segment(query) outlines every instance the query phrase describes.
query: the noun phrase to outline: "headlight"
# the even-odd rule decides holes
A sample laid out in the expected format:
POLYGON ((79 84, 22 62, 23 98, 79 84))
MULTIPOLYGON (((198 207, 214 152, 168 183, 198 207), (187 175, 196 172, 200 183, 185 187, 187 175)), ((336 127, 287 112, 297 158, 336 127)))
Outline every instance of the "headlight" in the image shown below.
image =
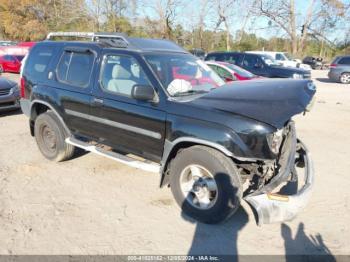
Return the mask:
POLYGON ((271 151, 275 154, 278 154, 279 152, 280 147, 283 139, 283 129, 281 129, 276 132, 271 134, 268 134, 267 137, 267 141, 271 151))
POLYGON ((303 75, 302 74, 294 73, 293 75, 293 79, 303 79, 303 75))

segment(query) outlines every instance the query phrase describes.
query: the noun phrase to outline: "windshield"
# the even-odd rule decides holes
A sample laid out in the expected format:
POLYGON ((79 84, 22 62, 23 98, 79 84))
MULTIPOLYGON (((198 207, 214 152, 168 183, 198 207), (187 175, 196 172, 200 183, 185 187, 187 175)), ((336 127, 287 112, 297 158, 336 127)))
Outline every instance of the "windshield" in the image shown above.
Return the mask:
POLYGON ((262 55, 261 57, 267 65, 279 65, 281 64, 277 62, 272 56, 268 55, 262 55))
POLYGON ((240 67, 236 66, 232 64, 226 64, 228 65, 224 65, 235 72, 239 75, 243 77, 250 78, 254 78, 255 76, 255 75, 248 71, 240 67))
POLYGON ((159 54, 155 55, 145 55, 146 59, 167 91, 170 96, 181 96, 208 92, 212 89, 220 86, 226 83, 213 71, 213 70, 202 61, 192 55, 184 54, 159 54))

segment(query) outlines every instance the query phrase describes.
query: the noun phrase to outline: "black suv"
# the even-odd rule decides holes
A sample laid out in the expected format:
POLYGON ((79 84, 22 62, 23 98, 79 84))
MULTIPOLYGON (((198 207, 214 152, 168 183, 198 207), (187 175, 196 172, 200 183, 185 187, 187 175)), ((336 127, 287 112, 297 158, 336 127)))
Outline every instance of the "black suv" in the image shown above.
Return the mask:
POLYGON ((269 55, 247 53, 233 52, 214 52, 208 54, 205 59, 207 61, 219 61, 228 62, 234 64, 243 68, 251 72, 256 75, 271 78, 283 78, 306 79, 310 79, 311 75, 310 71, 298 68, 290 68, 284 67, 277 62, 269 55))
POLYGON ((305 57, 302 61, 305 65, 306 64, 310 65, 312 69, 319 70, 323 68, 323 62, 322 64, 323 59, 321 58, 314 57, 310 56, 305 57))
POLYGON ((265 80, 227 85, 205 64, 171 41, 134 38, 119 34, 87 33, 51 33, 46 41, 38 43, 31 51, 25 64, 21 86, 23 97, 21 104, 23 111, 29 118, 30 133, 36 138, 39 149, 46 158, 55 161, 62 161, 71 157, 77 147, 100 154, 137 168, 160 173, 160 186, 170 186, 176 200, 186 214, 206 223, 214 223, 224 220, 238 210, 242 197, 257 209, 260 224, 292 219, 306 203, 311 191, 313 176, 312 164, 307 150, 302 142, 297 139, 294 124, 291 117, 306 110, 315 93, 315 87, 310 80, 265 80), (301 190, 290 196, 272 194, 273 190, 284 183, 297 180, 297 168, 305 168, 304 184, 301 190), (91 41, 51 41, 57 36, 84 37, 91 41))

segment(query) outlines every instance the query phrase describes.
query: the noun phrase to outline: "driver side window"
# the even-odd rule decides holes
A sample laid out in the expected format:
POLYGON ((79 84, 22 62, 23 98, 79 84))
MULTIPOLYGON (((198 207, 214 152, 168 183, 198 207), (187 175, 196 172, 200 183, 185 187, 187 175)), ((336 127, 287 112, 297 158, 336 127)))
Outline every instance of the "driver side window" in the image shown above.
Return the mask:
POLYGON ((143 70, 135 58, 129 56, 121 55, 109 55, 104 57, 104 63, 101 75, 100 77, 101 81, 102 89, 109 92, 124 96, 131 97, 132 90, 133 86, 138 85, 151 85, 145 74, 143 70))

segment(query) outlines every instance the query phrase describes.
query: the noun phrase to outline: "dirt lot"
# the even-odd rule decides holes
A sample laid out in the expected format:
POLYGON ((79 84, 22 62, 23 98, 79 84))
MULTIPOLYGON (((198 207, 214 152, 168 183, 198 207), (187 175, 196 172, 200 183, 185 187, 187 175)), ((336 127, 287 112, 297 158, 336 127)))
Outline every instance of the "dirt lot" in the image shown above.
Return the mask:
MULTIPOLYGON (((0 120, 0 254, 186 254, 190 253, 231 254, 323 254, 329 252, 334 255, 350 253, 349 223, 350 219, 350 141, 349 137, 350 125, 350 86, 328 83, 325 71, 314 71, 313 76, 318 89, 316 102, 312 112, 304 116, 298 116, 296 120, 299 136, 308 146, 313 155, 316 174, 316 182, 312 199, 307 208, 294 221, 283 224, 256 226, 253 214, 250 208, 245 203, 238 214, 224 224, 210 226, 196 223, 183 216, 173 199, 170 190, 158 188, 159 176, 134 169, 92 154, 86 154, 72 160, 58 164, 50 162, 43 158, 36 146, 35 140, 30 136, 26 117, 20 113, 2 114, 0 120)), ((17 74, 7 77, 18 78, 17 74)))

